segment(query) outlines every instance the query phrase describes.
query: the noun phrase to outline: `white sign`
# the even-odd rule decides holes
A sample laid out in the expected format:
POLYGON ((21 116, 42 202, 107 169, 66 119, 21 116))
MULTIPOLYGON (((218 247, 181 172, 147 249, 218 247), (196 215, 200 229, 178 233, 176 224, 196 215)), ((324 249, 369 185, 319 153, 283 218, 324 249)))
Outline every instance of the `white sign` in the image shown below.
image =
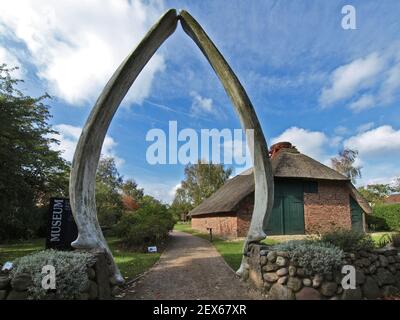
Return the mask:
POLYGON ((157 251, 157 247, 155 246, 149 246, 148 248, 148 252, 151 253, 156 253, 157 251))
POLYGON ((13 263, 11 262, 7 262, 3 265, 2 270, 3 271, 8 271, 12 269, 13 265, 13 263))

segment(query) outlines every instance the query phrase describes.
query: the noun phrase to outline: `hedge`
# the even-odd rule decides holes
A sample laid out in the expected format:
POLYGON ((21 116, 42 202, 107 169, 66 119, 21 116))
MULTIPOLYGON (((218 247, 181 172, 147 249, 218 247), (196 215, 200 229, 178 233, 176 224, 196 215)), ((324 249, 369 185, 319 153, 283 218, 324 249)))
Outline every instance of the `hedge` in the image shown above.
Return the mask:
POLYGON ((375 229, 387 229, 392 231, 396 230, 400 230, 400 204, 376 204, 373 209, 373 213, 369 220, 369 225, 374 224, 378 224, 375 229))

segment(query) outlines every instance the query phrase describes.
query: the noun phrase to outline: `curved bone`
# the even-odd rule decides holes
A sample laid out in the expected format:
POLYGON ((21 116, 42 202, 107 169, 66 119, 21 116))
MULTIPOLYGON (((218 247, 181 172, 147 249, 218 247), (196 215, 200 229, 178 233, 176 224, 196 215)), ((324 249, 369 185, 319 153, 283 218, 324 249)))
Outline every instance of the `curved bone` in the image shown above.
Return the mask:
POLYGON ((194 41, 203 53, 213 68, 223 85, 233 104, 240 119, 241 125, 244 130, 249 129, 254 129, 254 147, 248 138, 248 142, 253 158, 255 186, 255 202, 250 226, 243 250, 244 255, 241 266, 237 273, 244 275, 247 269, 247 260, 246 256, 249 243, 264 239, 266 235, 263 228, 267 223, 272 210, 274 195, 274 187, 272 170, 268 154, 268 148, 259 122, 251 102, 240 82, 224 58, 199 24, 189 13, 183 10, 179 14, 181 23, 184 30, 194 41))
POLYGON ((120 283, 124 281, 113 259, 112 254, 101 231, 97 218, 95 196, 95 177, 102 146, 109 125, 120 103, 143 68, 163 42, 175 31, 178 20, 176 10, 170 9, 160 19, 150 30, 136 48, 122 63, 110 79, 100 95, 84 127, 75 151, 70 178, 70 198, 72 211, 79 231, 78 237, 71 245, 76 248, 83 249, 101 248, 106 251, 109 259, 110 270, 113 276, 114 283, 120 283))

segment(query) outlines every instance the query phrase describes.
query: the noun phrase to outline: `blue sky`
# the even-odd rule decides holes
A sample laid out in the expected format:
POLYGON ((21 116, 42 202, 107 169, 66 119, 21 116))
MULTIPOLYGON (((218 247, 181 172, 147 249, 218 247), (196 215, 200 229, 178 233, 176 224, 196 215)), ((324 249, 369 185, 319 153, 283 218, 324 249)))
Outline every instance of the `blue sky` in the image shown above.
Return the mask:
MULTIPOLYGON (((0 3, 0 62, 21 66, 15 75, 26 80, 22 87, 28 94, 39 95, 46 91, 55 98, 47 103, 52 106, 52 123, 59 132, 64 157, 71 160, 77 139, 94 102, 114 70, 163 12, 169 8, 186 9, 198 20, 230 64, 251 98, 269 145, 280 140, 289 140, 301 151, 325 163, 343 147, 358 149, 363 178, 358 181, 358 185, 377 182, 390 182, 400 175, 400 93, 400 1, 390 1, 191 1, 89 0, 55 1, 5 0, 0 3), (356 10, 356 30, 344 30, 341 26, 342 6, 352 4, 356 10)), ((134 178, 149 193, 166 201, 171 201, 175 188, 183 177, 183 165, 149 165, 146 160, 146 151, 151 143, 144 139, 151 128, 168 129, 168 121, 177 121, 179 129, 192 128, 198 131, 204 128, 240 128, 240 124, 229 100, 209 64, 195 45, 178 26, 177 30, 158 51, 134 84, 112 122, 102 153, 116 157, 119 170, 126 178, 134 178)))

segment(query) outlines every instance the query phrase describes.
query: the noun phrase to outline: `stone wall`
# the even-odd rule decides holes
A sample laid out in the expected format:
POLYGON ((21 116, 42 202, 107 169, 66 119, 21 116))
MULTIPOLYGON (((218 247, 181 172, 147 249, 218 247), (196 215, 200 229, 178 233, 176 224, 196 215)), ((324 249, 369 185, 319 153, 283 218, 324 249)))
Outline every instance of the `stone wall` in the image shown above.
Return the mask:
POLYGON ((268 246, 255 244, 250 247, 249 263, 250 267, 248 280, 266 295, 267 299, 288 300, 346 300, 375 299, 400 294, 400 251, 391 248, 368 251, 361 251, 354 253, 346 253, 342 265, 353 265, 356 269, 356 289, 343 289, 341 282, 344 275, 338 270, 328 274, 314 274, 308 275, 306 270, 291 260, 286 252, 277 252, 268 246))
MULTIPOLYGON (((89 280, 88 284, 76 300, 105 300, 112 299, 115 295, 119 293, 120 288, 112 283, 110 279, 107 257, 103 252, 95 251, 94 253, 96 258, 94 264, 88 267, 87 272, 89 280)), ((28 299, 28 295, 27 288, 31 285, 32 281, 29 274, 21 274, 11 280, 9 276, 8 272, 0 272, 0 300, 24 300, 28 299)), ((46 300, 50 300, 57 299, 54 293, 50 292, 46 295, 46 300)))
POLYGON ((237 226, 237 215, 230 213, 222 213, 218 215, 207 215, 193 216, 191 220, 191 228, 205 233, 209 232, 206 228, 212 228, 212 233, 216 235, 228 238, 236 238, 238 233, 237 226))
POLYGON ((304 193, 304 211, 305 231, 307 234, 324 233, 339 229, 351 229, 351 219, 349 197, 349 190, 343 182, 327 181, 318 181, 318 193, 304 193))

